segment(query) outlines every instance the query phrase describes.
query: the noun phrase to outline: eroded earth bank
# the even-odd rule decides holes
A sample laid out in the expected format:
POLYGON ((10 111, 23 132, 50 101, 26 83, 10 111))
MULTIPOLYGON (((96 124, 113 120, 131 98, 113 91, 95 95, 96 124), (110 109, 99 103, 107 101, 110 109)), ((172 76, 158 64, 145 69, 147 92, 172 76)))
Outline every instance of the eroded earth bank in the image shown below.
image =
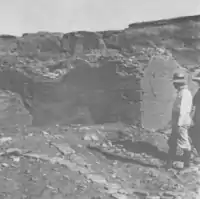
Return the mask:
MULTIPOLYGON (((170 131, 170 113, 175 94, 171 79, 175 70, 183 70, 188 76, 189 85, 193 95, 197 89, 197 85, 191 81, 191 74, 199 71, 199 47, 200 16, 195 16, 164 21, 136 24, 131 24, 127 29, 116 31, 88 32, 83 31, 64 34, 43 32, 25 34, 21 37, 6 35, 0 36, 0 63, 1 67, 0 76, 0 123, 1 137, 0 142, 1 148, 0 179, 0 198, 12 199, 31 198, 54 198, 58 199, 69 198, 86 198, 91 199, 110 198, 127 199, 136 198, 157 199, 182 198, 186 199, 199 198, 199 180, 200 168, 197 164, 189 170, 184 172, 176 169, 166 172, 163 167, 165 161, 168 148, 166 141, 170 131)), ((181 165, 180 150, 177 155, 177 165, 181 165)))

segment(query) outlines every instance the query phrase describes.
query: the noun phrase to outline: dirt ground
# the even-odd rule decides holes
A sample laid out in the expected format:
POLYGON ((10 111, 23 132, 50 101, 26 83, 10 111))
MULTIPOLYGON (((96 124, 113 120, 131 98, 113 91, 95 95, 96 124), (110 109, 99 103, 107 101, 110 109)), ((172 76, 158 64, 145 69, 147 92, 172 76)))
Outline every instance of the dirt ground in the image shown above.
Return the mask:
POLYGON ((147 133, 139 134, 139 130, 135 127, 128 127, 121 124, 110 124, 102 126, 56 126, 49 128, 38 129, 33 127, 7 128, 1 129, 1 137, 0 141, 1 151, 0 156, 1 160, 0 167, 0 198, 5 199, 20 199, 24 198, 31 199, 65 199, 96 199, 105 198, 130 199, 134 198, 143 199, 161 199, 182 198, 186 199, 199 198, 200 166, 195 166, 189 170, 184 172, 176 169, 166 172, 163 167, 165 162, 167 146, 166 141, 166 135, 153 133, 147 133))
MULTIPOLYGON (((186 199, 199 198, 200 170, 200 166, 196 165, 187 171, 181 171, 176 168, 166 172, 163 167, 165 163, 168 147, 166 142, 167 138, 167 133, 155 132, 147 132, 138 127, 130 126, 119 123, 100 125, 85 126, 81 125, 67 126, 52 125, 47 128, 38 128, 31 126, 29 122, 30 117, 16 97, 10 94, 1 92, 2 105, 0 113, 1 120, 0 133, 0 199, 20 199, 24 198, 31 199, 80 199, 109 199, 113 198, 122 199, 166 199, 179 198, 186 199)), ((177 160, 176 165, 181 165, 181 162, 177 160)))

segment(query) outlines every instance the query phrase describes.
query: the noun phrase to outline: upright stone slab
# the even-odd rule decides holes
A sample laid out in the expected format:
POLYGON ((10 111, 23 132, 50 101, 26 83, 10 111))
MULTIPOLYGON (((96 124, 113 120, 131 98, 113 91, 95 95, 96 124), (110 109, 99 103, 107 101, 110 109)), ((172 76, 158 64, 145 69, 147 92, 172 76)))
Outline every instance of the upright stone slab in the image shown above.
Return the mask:
POLYGON ((144 77, 141 82, 141 86, 143 89, 143 95, 142 110, 141 108, 142 114, 142 122, 144 127, 148 129, 158 129, 163 127, 169 123, 171 118, 171 111, 175 94, 175 90, 172 83, 172 78, 174 71, 178 69, 179 67, 175 60, 171 59, 167 60, 159 57, 154 57, 150 62, 144 73, 144 77))

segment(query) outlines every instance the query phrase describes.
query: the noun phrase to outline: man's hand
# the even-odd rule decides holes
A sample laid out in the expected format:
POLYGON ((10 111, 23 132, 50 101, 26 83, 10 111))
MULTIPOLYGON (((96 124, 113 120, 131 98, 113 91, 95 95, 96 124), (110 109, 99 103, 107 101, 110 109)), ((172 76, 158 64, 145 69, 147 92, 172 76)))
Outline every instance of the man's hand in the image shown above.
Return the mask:
POLYGON ((191 112, 190 116, 191 114, 191 118, 193 118, 195 113, 196 108, 197 107, 193 106, 191 112))

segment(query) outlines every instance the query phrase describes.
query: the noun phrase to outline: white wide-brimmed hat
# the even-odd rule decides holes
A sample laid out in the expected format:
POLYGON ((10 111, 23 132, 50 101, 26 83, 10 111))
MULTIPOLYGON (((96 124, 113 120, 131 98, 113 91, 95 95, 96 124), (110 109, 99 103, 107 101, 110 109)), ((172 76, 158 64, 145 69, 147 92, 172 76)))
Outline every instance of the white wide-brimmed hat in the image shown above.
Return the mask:
POLYGON ((185 74, 180 72, 176 72, 175 74, 174 72, 173 79, 173 83, 179 83, 186 84, 187 80, 186 82, 185 74))

